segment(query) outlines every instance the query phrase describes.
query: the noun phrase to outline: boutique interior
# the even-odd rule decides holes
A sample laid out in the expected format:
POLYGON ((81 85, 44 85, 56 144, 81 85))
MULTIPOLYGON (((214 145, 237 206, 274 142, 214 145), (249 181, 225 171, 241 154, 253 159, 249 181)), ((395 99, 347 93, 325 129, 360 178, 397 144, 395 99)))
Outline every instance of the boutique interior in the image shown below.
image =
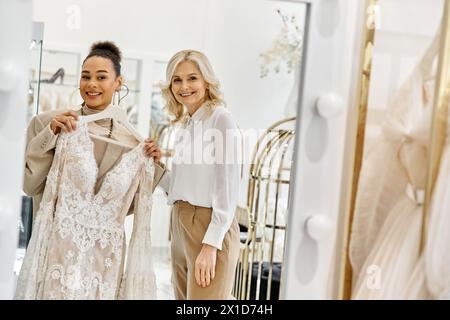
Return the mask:
MULTIPOLYGON (((240 250, 232 288, 232 298, 239 300, 323 299, 450 299, 450 197, 450 155, 447 137, 450 72, 450 0, 195 0, 110 1, 60 0, 7 0, 0 3, 0 109, 0 143, 2 150, 0 176, 0 299, 12 299, 33 228, 33 201, 23 190, 25 132, 31 118, 44 112, 70 109, 83 103, 78 89, 82 65, 92 43, 102 40, 112 41, 121 49, 124 83, 119 94, 119 107, 125 110, 130 124, 143 136, 156 140, 162 151, 161 161, 170 171, 176 130, 165 110, 160 84, 165 81, 167 64, 174 53, 186 49, 199 50, 207 55, 220 82, 226 104, 244 136, 238 205, 235 212, 240 232, 240 250)), ((153 193, 151 213, 151 242, 158 300, 173 300, 170 246, 171 207, 162 188, 158 186, 153 193)), ((133 231, 133 214, 124 218, 127 244, 133 231)))

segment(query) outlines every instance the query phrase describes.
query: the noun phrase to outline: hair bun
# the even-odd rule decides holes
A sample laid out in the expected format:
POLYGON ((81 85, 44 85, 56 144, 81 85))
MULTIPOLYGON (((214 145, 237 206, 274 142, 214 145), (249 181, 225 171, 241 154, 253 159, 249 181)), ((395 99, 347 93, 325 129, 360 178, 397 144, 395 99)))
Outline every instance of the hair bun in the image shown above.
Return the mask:
POLYGON ((96 51, 107 51, 118 57, 119 62, 120 62, 122 55, 122 54, 120 50, 114 42, 108 41, 102 41, 94 43, 91 47, 91 53, 92 53, 96 51))

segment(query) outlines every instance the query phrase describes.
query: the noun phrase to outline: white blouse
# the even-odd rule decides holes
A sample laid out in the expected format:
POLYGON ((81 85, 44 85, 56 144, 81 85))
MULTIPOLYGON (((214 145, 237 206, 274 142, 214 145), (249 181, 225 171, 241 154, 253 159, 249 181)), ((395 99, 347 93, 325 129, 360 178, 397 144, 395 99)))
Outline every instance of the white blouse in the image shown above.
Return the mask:
POLYGON ((230 112, 224 106, 218 106, 212 110, 203 105, 181 126, 177 133, 175 142, 174 155, 171 172, 167 170, 160 183, 168 195, 168 204, 172 204, 178 200, 186 201, 193 205, 212 208, 212 218, 202 242, 213 246, 221 250, 223 240, 233 221, 238 200, 240 171, 239 156, 241 137, 237 126, 230 112))

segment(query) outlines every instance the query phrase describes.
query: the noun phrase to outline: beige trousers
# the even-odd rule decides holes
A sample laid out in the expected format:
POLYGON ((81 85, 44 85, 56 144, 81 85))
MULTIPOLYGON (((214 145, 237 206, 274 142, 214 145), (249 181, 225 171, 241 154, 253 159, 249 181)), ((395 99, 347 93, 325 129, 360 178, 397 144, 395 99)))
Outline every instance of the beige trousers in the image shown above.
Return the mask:
POLYGON ((217 250, 217 256, 215 274, 215 278, 208 287, 203 288, 196 283, 194 268, 196 259, 202 247, 202 241, 211 220, 212 209, 193 205, 187 202, 181 201, 177 201, 173 206, 172 212, 171 233, 172 277, 175 295, 176 300, 210 300, 214 299, 221 300, 231 299, 231 293, 234 281, 236 265, 238 260, 240 243, 239 236, 239 227, 236 219, 234 219, 229 231, 226 234, 223 241, 222 250, 217 250))

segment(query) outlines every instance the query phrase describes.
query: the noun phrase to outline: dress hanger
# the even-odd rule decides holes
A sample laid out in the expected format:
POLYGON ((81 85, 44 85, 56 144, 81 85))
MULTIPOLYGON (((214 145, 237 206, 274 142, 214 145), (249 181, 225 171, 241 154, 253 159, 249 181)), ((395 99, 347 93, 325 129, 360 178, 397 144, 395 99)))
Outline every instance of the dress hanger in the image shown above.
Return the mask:
MULTIPOLYGON (((118 122, 128 130, 140 143, 144 140, 136 130, 128 121, 127 115, 125 110, 113 105, 111 105, 104 110, 104 111, 90 115, 84 116, 79 116, 78 121, 79 124, 87 123, 99 120, 104 119, 110 118, 118 122)), ((134 147, 128 144, 112 139, 90 133, 89 135, 94 139, 100 140, 111 143, 119 145, 130 149, 134 147)))

